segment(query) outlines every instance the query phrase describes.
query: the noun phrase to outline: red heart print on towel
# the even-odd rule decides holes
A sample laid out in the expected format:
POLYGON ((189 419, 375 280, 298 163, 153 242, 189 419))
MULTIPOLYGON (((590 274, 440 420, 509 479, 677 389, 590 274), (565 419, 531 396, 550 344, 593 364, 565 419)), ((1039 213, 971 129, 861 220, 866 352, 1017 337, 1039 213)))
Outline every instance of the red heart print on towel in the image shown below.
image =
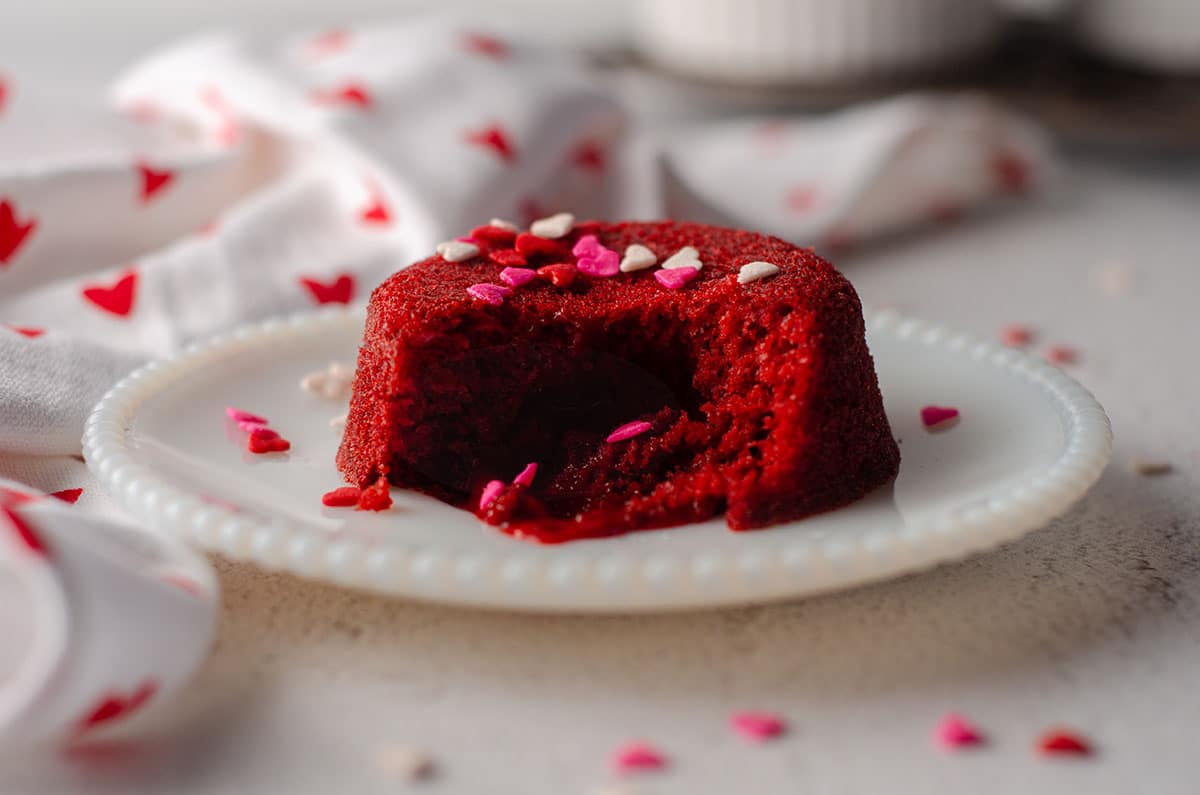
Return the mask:
POLYGON ((365 87, 358 83, 348 83, 337 88, 319 90, 313 93, 313 100, 321 104, 334 105, 354 105, 365 109, 371 107, 373 103, 372 97, 365 87))
POLYGON ((603 172, 606 164, 605 151, 599 143, 589 140, 581 143, 572 154, 572 162, 580 168, 598 173, 603 172))
POLYGON ((348 304, 353 298, 355 284, 353 277, 347 274, 341 274, 331 282, 324 282, 306 277, 301 277, 300 282, 309 292, 315 301, 319 304, 339 303, 348 304))
POLYGON ((48 549, 37 534, 9 505, 14 505, 28 500, 24 495, 17 495, 10 497, 0 496, 0 519, 5 519, 15 533, 18 540, 27 550, 40 557, 48 557, 48 549))
POLYGON ((313 55, 319 57, 331 55, 346 49, 350 35, 348 31, 340 29, 332 29, 313 37, 308 43, 308 48, 313 55))
POLYGON ((7 265, 12 262, 19 251, 27 242, 29 238, 37 228, 38 220, 32 216, 22 221, 19 217, 13 200, 7 198, 0 201, 0 265, 7 265))
POLYGON ((91 711, 80 720, 77 726, 79 733, 101 725, 125 718, 137 711, 153 698, 158 689, 157 682, 148 680, 127 696, 111 692, 100 700, 91 711))
POLYGON ((465 33, 462 39, 463 46, 471 52, 500 60, 507 58, 510 52, 507 44, 498 38, 484 34, 476 33, 465 33))
POLYGON ((116 282, 111 285, 94 284, 83 287, 82 294, 85 299, 100 309, 119 317, 127 317, 133 309, 135 301, 138 283, 138 275, 135 270, 130 269, 120 276, 116 282))
POLYGON ((468 132, 465 138, 468 143, 486 149, 490 150, 507 163, 515 161, 517 156, 508 134, 500 125, 492 125, 481 130, 468 132))
POLYGON ((164 169, 155 169, 144 161, 136 164, 137 169, 141 177, 140 198, 143 203, 147 203, 158 193, 170 185, 176 175, 173 171, 164 169))

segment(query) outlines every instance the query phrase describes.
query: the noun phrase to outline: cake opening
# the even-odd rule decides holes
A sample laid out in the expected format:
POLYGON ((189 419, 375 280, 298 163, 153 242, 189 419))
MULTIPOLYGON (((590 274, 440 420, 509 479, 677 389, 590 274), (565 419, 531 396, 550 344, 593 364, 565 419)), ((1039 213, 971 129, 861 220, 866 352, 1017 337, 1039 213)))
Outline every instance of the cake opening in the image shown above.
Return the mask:
POLYGON ((444 397, 416 409, 422 432, 440 443, 421 446, 432 455, 406 458, 405 478, 423 483, 425 490, 451 503, 474 508, 486 484, 494 479, 508 483, 531 461, 539 466, 534 482, 496 507, 503 515, 485 518, 499 524, 527 516, 573 520, 577 514, 610 504, 615 506, 654 487, 679 460, 645 461, 645 471, 632 478, 615 463, 627 446, 605 440, 617 428, 633 421, 645 421, 661 432, 686 418, 703 419, 701 407, 706 397, 694 388, 692 359, 678 338, 651 338, 614 329, 599 347, 523 341, 442 356, 428 365, 417 393, 444 397), (443 392, 446 384, 456 385, 452 398, 443 392))

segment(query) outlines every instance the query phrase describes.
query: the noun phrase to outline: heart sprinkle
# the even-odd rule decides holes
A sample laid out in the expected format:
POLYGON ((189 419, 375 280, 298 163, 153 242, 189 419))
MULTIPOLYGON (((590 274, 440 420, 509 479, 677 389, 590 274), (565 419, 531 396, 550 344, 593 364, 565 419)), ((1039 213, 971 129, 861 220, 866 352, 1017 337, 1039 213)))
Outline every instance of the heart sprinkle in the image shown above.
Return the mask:
POLYGON ((644 421, 634 421, 625 424, 617 428, 606 437, 606 443, 613 443, 627 440, 642 434, 651 429, 651 423, 644 421))
POLYGON ((226 415, 232 420, 239 423, 243 422, 255 425, 268 425, 268 419, 231 406, 225 409, 226 415))
POLYGON ((781 718, 771 713, 750 711, 733 714, 730 720, 730 724, 734 731, 746 738, 753 741, 760 742, 780 736, 786 731, 786 724, 781 718))
POLYGON ((961 413, 956 408, 931 405, 921 408, 921 417, 923 425, 929 430, 938 430, 949 427, 956 423, 961 413))
POLYGON ((515 288, 523 285, 536 278, 536 272, 532 269, 520 267, 506 267, 499 273, 499 278, 507 285, 515 288))
POLYGON ((1045 359, 1050 363, 1060 367, 1076 363, 1078 359, 1078 354, 1076 350, 1070 347, 1062 345, 1053 345, 1045 352, 1045 359))
POLYGON ((373 484, 363 489, 357 505, 357 510, 378 511, 388 510, 393 504, 386 478, 381 477, 373 484))
POLYGON ((606 278, 614 276, 619 272, 620 258, 616 251, 606 248, 599 243, 596 235, 585 235, 578 240, 573 249, 573 253, 579 258, 575 266, 581 272, 594 277, 606 278))
POLYGON ((640 244, 632 244, 626 248, 624 256, 619 265, 620 272, 625 273, 640 271, 654 266, 657 262, 657 256, 647 247, 640 244))
POLYGON ((1087 740, 1069 730, 1057 729, 1046 733, 1037 740, 1037 749, 1044 755, 1052 756, 1061 755, 1086 756, 1091 754, 1093 749, 1087 740))
POLYGON ((290 442, 271 429, 260 427, 251 432, 248 439, 247 448, 252 454, 263 454, 286 451, 290 449, 290 442))
POLYGON ((502 481, 496 480, 492 480, 486 484, 481 494, 479 505, 480 510, 486 509, 503 492, 505 485, 502 481))
POLYGON ((488 259, 497 264, 508 267, 523 267, 527 265, 527 259, 524 254, 514 249, 497 249, 488 252, 488 259))
POLYGON ((559 263, 541 267, 536 270, 539 277, 547 279, 556 287, 568 287, 574 282, 577 271, 574 265, 569 263, 559 263))
POLYGON ((525 232, 518 235, 514 244, 516 250, 527 257, 545 256, 543 257, 564 258, 570 253, 565 243, 540 237, 531 233, 525 232))
POLYGON ((657 282, 665 288, 673 290, 680 289, 695 278, 698 273, 698 269, 690 267, 681 267, 671 270, 660 270, 655 272, 654 276, 657 282))
POLYGON ((1030 344, 1033 340, 1034 334, 1032 330, 1027 326, 1019 324, 1011 324, 1001 329, 1000 334, 1000 341, 1006 346, 1016 348, 1021 348, 1030 344))
POLYGON ((1157 476, 1169 474, 1173 471, 1173 467, 1171 463, 1167 461, 1159 459, 1149 459, 1138 457, 1132 457, 1129 462, 1129 469, 1134 473, 1143 476, 1157 476))
POLYGON ((514 223, 498 218, 492 218, 489 222, 490 226, 509 231, 515 234, 520 231, 518 226, 514 223))
POLYGON ((530 227, 530 232, 534 235, 541 238, 555 240, 563 237, 571 231, 575 223, 575 218, 572 214, 564 212, 533 221, 530 227))
POLYGON ((538 470, 538 463, 530 463, 513 479, 513 484, 527 487, 531 486, 538 470))
POLYGON ((338 488, 326 493, 322 497, 322 504, 329 507, 349 507, 357 505, 361 497, 362 491, 360 488, 352 486, 346 486, 338 488))
POLYGON ((347 415, 340 415, 331 419, 329 423, 330 428, 336 432, 341 433, 345 427, 348 419, 347 415))
POLYGON ((352 384, 353 372, 349 366, 339 362, 333 362, 324 370, 313 371, 307 374, 301 379, 300 386, 303 391, 324 397, 331 400, 339 400, 344 398, 349 394, 352 384))
POLYGON ((460 262, 468 260, 479 255, 481 250, 479 246, 474 243, 458 240, 439 243, 435 251, 447 262, 460 262))
POLYGON ((667 766, 667 761, 664 755, 647 743, 636 742, 620 747, 613 756, 613 766, 616 771, 621 774, 662 770, 667 766))
POLYGON ((466 292, 471 296, 488 304, 496 306, 503 304, 505 299, 513 293, 510 288, 498 285, 485 283, 477 283, 466 288, 466 292))
POLYGON ((662 263, 662 268, 668 270, 684 268, 693 268, 698 271, 702 268, 702 264, 699 259, 697 249, 691 246, 685 246, 678 251, 662 263))
POLYGON ((781 270, 774 264, 763 261, 756 261, 745 264, 740 267, 737 278, 738 284, 745 284, 775 275, 781 270))
POLYGON ((480 242, 489 246, 511 246, 515 241, 517 231, 488 224, 488 225, 479 226, 471 230, 469 237, 471 241, 480 242))
POLYGON ((936 742, 943 747, 951 749, 981 745, 985 741, 982 733, 961 715, 950 713, 943 717, 935 729, 934 737, 936 742))

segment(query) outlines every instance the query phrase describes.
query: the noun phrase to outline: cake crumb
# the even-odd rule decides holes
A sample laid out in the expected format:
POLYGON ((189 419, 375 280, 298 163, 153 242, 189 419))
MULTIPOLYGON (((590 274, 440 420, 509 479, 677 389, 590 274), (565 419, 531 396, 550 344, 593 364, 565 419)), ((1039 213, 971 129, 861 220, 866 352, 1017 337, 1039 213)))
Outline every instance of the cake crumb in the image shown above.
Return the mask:
POLYGON ((1173 471, 1173 465, 1168 461, 1160 459, 1150 459, 1136 456, 1129 459, 1129 469, 1135 474, 1143 476, 1157 476, 1169 474, 1173 471))

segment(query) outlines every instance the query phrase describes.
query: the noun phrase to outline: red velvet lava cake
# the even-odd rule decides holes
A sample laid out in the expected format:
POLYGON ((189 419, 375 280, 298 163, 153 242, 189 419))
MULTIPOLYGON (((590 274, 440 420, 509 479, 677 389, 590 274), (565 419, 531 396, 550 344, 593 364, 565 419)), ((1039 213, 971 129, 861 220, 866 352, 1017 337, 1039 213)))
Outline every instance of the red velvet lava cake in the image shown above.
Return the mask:
POLYGON ((499 220, 473 230, 470 236, 440 245, 437 255, 394 274, 372 294, 338 466, 351 484, 413 488, 469 510, 513 536, 550 543, 695 522, 723 514, 734 531, 758 528, 843 506, 894 478, 900 466, 865 337, 860 302, 850 283, 814 252, 762 234, 689 223, 578 223, 562 214, 536 222, 527 233, 499 220))

